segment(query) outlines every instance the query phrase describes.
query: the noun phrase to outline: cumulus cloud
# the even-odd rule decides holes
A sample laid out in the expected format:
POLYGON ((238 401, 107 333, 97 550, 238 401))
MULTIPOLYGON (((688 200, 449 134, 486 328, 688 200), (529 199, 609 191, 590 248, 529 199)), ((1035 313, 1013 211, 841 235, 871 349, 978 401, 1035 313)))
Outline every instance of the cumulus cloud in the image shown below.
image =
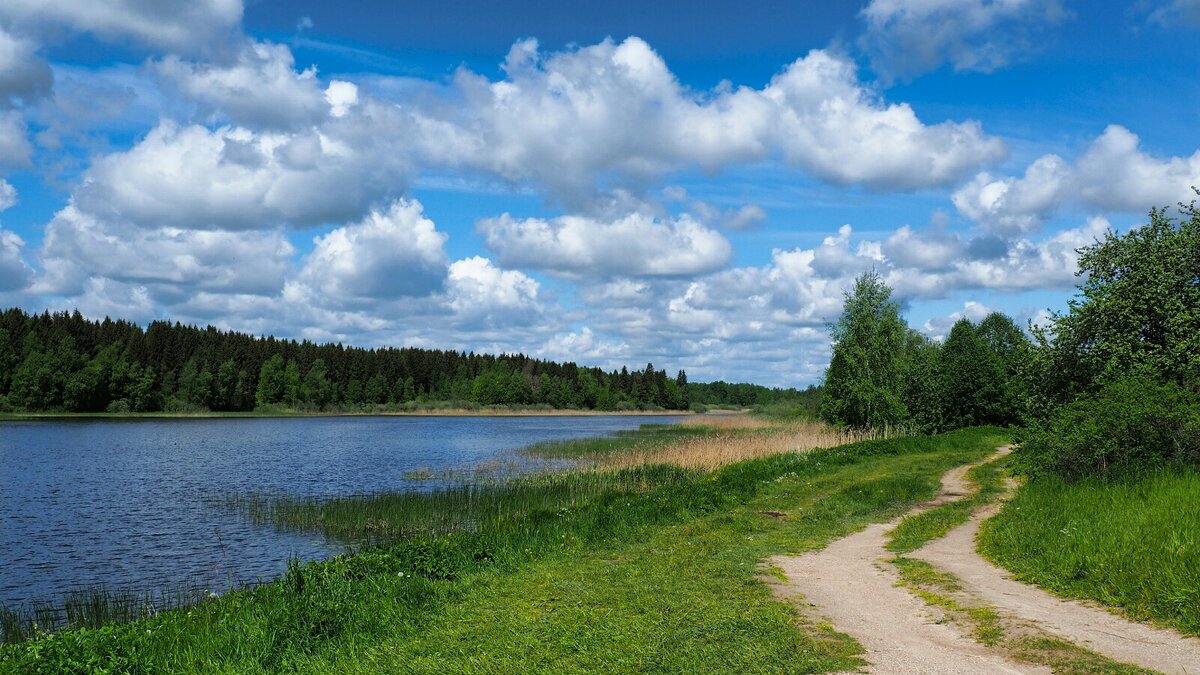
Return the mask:
POLYGON ((886 81, 908 78, 937 69, 948 62, 957 71, 991 72, 1025 56, 1035 50, 1046 29, 1063 22, 1069 16, 1058 0, 872 0, 860 13, 867 27, 858 44, 867 54, 875 71, 886 81))
POLYGON ((568 362, 578 362, 592 364, 614 364, 626 360, 632 356, 629 345, 619 341, 607 341, 593 333, 590 327, 585 326, 580 330, 556 334, 541 345, 534 352, 539 358, 568 362))
POLYGON ((486 245, 497 257, 500 265, 544 270, 569 277, 612 276, 679 276, 700 274, 713 271, 725 265, 732 255, 732 249, 728 241, 717 232, 702 225, 688 214, 672 219, 661 219, 642 213, 634 213, 611 220, 599 220, 584 216, 570 215, 549 219, 532 218, 517 220, 507 214, 479 222, 478 229, 486 236, 486 245))
POLYGON ((23 31, 51 34, 62 29, 89 33, 106 40, 129 41, 175 52, 192 53, 212 52, 239 32, 243 9, 241 0, 91 0, 82 3, 71 0, 6 0, 0 7, 0 18, 23 31))
POLYGON ((1068 194, 1073 178, 1071 169, 1061 157, 1051 154, 1039 158, 1026 169, 1023 177, 998 178, 983 172, 953 194, 952 200, 959 212, 984 226, 988 230, 1002 234, 1019 234, 1035 230, 1068 194))
MULTIPOLYGON (((0 228, 0 292, 6 292, 22 290, 28 286, 34 272, 23 259, 22 255, 25 243, 16 233, 0 228)), ((16 191, 6 182, 0 179, 0 212, 6 209, 16 202, 16 191)))
POLYGON ((447 275, 448 258, 443 248, 446 238, 423 213, 422 206, 418 201, 398 200, 384 211, 374 210, 358 223, 340 227, 325 235, 315 238, 313 251, 306 256, 300 278, 317 292, 315 296, 326 302, 342 303, 427 295, 440 290, 447 275))
POLYGON ((27 136, 27 129, 24 119, 20 113, 16 111, 0 112, 0 168, 19 168, 29 166, 33 149, 27 136))
POLYGON ((129 150, 102 157, 92 163, 75 195, 76 206, 87 212, 148 227, 168 225, 199 229, 263 229, 281 224, 303 226, 347 221, 361 217, 371 203, 404 189, 405 165, 383 145, 365 146, 350 128, 348 136, 339 136, 343 129, 309 130, 292 134, 257 133, 238 127, 221 127, 214 130, 197 125, 181 126, 165 120, 129 150))
POLYGON ((440 140, 426 149, 432 160, 476 167, 515 181, 534 181, 574 204, 594 192, 597 184, 640 185, 689 166, 714 171, 732 164, 780 158, 835 184, 861 184, 874 189, 913 189, 950 183, 977 166, 1003 158, 1006 149, 1000 140, 987 136, 976 122, 923 123, 908 104, 887 103, 859 81, 851 60, 819 49, 787 66, 764 89, 720 87, 709 92, 693 92, 683 87, 659 55, 634 36, 618 43, 608 40, 596 45, 543 55, 534 40, 519 41, 511 50, 504 65, 506 77, 498 82, 464 69, 455 76, 458 99, 466 103, 462 109, 449 114, 437 107, 415 113, 440 140))
POLYGON ((527 322, 541 313, 538 282, 518 270, 500 270, 489 260, 479 255, 451 263, 447 283, 448 305, 455 313, 459 324, 497 326, 527 322))
POLYGON ((166 226, 153 229, 106 221, 70 205, 57 213, 46 227, 39 258, 44 272, 35 283, 35 292, 45 295, 74 295, 82 293, 89 279, 94 277, 147 286, 158 293, 161 301, 174 303, 201 290, 225 293, 276 294, 281 290, 295 250, 280 230, 257 232, 200 231, 166 226))
POLYGON ((1192 186, 1200 186, 1200 150, 1188 157, 1155 157, 1141 149, 1138 136, 1124 127, 1110 124, 1101 135, 1092 141, 1073 165, 1053 154, 1040 157, 1029 166, 1022 177, 996 177, 983 172, 953 194, 952 200, 960 213, 978 223, 987 230, 1004 236, 1034 231, 1060 207, 1074 203, 1091 210, 1143 213, 1153 206, 1168 206, 1193 197, 1192 186))
POLYGON ((297 72, 293 55, 287 46, 263 42, 247 42, 238 52, 236 60, 230 63, 192 62, 170 55, 153 65, 161 78, 201 105, 201 109, 207 114, 253 128, 289 129, 311 125, 330 111, 314 67, 297 72))
POLYGON ((1200 150, 1188 157, 1157 158, 1141 150, 1139 136, 1119 125, 1110 125, 1090 146, 1077 163, 1076 170, 1080 196, 1086 203, 1105 209, 1140 212, 1147 211, 1149 207, 1171 205, 1192 195, 1191 186, 1200 186, 1200 150))
POLYGON ((50 67, 37 53, 37 45, 33 40, 13 35, 0 28, 0 106, 10 106, 20 101, 30 102, 47 95, 51 90, 53 79, 50 67))
POLYGON ((934 317, 925 321, 920 330, 933 340, 944 341, 954 324, 965 318, 976 324, 997 310, 987 305, 974 300, 968 300, 964 304, 962 309, 943 316, 934 317))

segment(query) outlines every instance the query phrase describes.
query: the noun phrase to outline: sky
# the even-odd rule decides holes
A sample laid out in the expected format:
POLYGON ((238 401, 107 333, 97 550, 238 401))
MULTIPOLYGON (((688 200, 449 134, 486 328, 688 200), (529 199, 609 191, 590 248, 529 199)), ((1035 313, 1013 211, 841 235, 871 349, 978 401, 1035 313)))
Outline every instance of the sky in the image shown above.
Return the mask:
POLYGON ((649 362, 699 381, 721 379, 797 387, 819 382, 830 357, 829 328, 855 275, 875 269, 893 289, 910 325, 939 340, 956 320, 1003 310, 1023 325, 1044 324, 1075 292, 1078 248, 1145 222, 1149 209, 1191 201, 1200 182, 1199 0, 866 0, 816 3, 761 0, 644 3, 625 0, 421 3, 295 0, 6 0, 0 4, 0 305, 147 321, 162 319, 321 342, 507 352, 610 368, 649 362))

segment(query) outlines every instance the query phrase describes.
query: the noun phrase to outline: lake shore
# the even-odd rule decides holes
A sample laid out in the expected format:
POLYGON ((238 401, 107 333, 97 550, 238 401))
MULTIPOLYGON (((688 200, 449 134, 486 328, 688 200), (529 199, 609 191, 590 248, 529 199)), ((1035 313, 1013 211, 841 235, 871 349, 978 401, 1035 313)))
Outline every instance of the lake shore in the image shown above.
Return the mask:
MULTIPOLYGON (((0 413, 0 421, 74 420, 201 419, 217 419, 246 418, 251 419, 274 418, 371 417, 566 417, 622 416, 669 417, 696 415, 701 414, 691 410, 622 411, 608 411, 561 409, 493 409, 446 408, 442 409, 425 409, 409 411, 327 411, 323 412, 291 411, 205 412, 89 413, 0 413)), ((735 414, 742 411, 714 410, 703 414, 735 414)))

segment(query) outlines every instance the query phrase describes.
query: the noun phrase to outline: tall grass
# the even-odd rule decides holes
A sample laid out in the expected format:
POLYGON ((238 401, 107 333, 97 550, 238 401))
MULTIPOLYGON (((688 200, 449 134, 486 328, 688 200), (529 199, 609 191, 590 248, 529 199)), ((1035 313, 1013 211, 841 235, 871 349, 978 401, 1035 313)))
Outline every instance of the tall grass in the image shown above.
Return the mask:
POLYGON ((676 425, 643 425, 639 430, 620 433, 607 438, 557 441, 530 446, 526 452, 545 457, 566 457, 579 459, 579 466, 599 470, 623 469, 655 464, 666 464, 709 471, 738 462, 788 452, 803 452, 868 440, 879 440, 907 435, 905 429, 863 430, 844 430, 820 422, 804 421, 778 422, 764 417, 747 415, 712 415, 687 419, 676 425))
POLYGON ((642 466, 618 471, 576 471, 519 476, 505 481, 471 482, 439 488, 426 492, 392 492, 331 498, 247 495, 234 494, 226 497, 226 506, 240 511, 254 523, 290 530, 322 533, 356 546, 375 546, 420 536, 435 536, 452 532, 502 528, 507 523, 538 511, 557 511, 571 509, 605 495, 638 493, 691 478, 686 472, 642 466))
POLYGON ((156 591, 141 591, 125 589, 111 589, 101 586, 77 589, 66 592, 60 598, 36 601, 15 607, 0 607, 0 643, 17 643, 57 630, 86 628, 95 629, 110 624, 131 622, 155 617, 164 612, 194 606, 217 596, 208 589, 192 583, 156 591))
POLYGON ((980 538, 981 552, 1019 577, 1067 596, 1091 599, 1123 609, 1138 620, 1156 620, 1193 635, 1200 635, 1200 469, 1165 470, 1135 478, 1108 480, 1093 478, 1071 483, 1054 477, 1041 477, 1021 487, 1003 512, 984 523, 980 538))

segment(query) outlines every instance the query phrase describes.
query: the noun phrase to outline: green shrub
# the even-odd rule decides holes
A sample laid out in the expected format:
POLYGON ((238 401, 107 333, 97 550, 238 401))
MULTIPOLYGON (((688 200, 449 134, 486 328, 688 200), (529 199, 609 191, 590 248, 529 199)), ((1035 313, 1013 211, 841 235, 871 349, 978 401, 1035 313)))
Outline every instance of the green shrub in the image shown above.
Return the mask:
POLYGON ((1034 423, 1024 434, 1018 456, 1020 467, 1031 476, 1056 475, 1071 479, 1091 475, 1108 476, 1139 472, 1170 465, 1200 465, 1200 397, 1174 384, 1161 384, 1144 377, 1124 378, 1108 385, 1095 395, 1084 397, 1061 407, 1046 419, 1034 423))

